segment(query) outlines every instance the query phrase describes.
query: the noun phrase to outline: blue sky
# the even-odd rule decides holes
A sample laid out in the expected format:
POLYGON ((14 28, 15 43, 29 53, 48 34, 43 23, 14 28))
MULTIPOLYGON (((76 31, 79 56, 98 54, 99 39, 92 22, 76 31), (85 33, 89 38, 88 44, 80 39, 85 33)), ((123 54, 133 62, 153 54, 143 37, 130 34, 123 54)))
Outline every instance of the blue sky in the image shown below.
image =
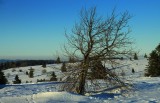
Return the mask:
POLYGON ((69 33, 75 21, 78 21, 79 10, 83 7, 88 8, 93 6, 97 6, 97 10, 99 14, 106 16, 110 13, 115 6, 117 7, 116 13, 127 11, 134 17, 130 20, 129 24, 131 27, 132 31, 130 35, 135 41, 136 50, 141 50, 139 54, 150 53, 160 42, 160 0, 0 0, 0 59, 52 59, 56 55, 61 55, 61 49, 66 40, 64 34, 66 29, 69 33))

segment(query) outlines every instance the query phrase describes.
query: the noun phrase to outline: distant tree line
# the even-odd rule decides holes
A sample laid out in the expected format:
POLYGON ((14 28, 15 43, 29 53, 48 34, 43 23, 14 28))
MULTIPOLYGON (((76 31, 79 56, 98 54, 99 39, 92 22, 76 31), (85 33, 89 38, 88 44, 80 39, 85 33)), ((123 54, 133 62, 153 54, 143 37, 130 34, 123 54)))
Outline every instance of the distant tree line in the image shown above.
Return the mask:
POLYGON ((3 70, 11 68, 21 67, 30 66, 40 65, 51 64, 55 63, 55 61, 53 60, 21 60, 17 61, 14 61, 2 63, 0 63, 0 70, 3 70))

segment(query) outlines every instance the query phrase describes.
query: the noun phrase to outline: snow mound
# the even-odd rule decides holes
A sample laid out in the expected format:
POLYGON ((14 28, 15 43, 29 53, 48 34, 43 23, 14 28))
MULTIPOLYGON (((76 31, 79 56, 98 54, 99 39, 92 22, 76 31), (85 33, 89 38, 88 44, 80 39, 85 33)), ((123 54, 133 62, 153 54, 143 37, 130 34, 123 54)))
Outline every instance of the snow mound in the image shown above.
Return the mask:
POLYGON ((44 93, 40 93, 32 95, 25 96, 13 97, 3 97, 0 99, 0 103, 94 103, 99 102, 95 99, 97 98, 90 98, 86 96, 83 96, 71 93, 65 92, 42 92, 44 93))

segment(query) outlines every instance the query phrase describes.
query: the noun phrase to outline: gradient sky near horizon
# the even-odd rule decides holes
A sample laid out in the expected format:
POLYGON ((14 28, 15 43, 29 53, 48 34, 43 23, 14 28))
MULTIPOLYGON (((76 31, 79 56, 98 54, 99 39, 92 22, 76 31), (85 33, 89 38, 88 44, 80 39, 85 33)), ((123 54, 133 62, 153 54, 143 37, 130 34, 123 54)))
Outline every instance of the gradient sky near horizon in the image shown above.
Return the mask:
POLYGON ((127 10, 134 17, 130 20, 129 24, 131 27, 132 31, 130 35, 135 41, 135 47, 137 51, 140 51, 139 54, 143 54, 145 53, 149 54, 160 42, 160 0, 0 0, 0 59, 52 59, 56 55, 61 55, 61 48, 66 41, 64 34, 66 29, 69 33, 75 22, 78 21, 79 12, 82 7, 89 8, 97 5, 97 10, 99 14, 105 16, 109 15, 113 8, 116 6, 116 12, 118 13, 123 12, 127 10))

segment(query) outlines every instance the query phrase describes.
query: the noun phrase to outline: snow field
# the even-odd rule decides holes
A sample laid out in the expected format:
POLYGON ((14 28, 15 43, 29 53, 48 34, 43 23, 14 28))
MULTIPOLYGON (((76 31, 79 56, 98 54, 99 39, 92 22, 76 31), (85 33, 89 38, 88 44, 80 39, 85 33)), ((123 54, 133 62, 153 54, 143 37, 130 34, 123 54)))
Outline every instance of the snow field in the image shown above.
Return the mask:
MULTIPOLYGON (((126 60, 116 60, 121 63, 113 65, 113 67, 117 67, 113 71, 117 73, 125 82, 133 85, 133 87, 130 91, 126 92, 116 88, 105 91, 102 91, 98 93, 87 93, 86 96, 83 96, 63 91, 58 91, 61 84, 61 82, 49 82, 37 83, 37 79, 44 79, 49 80, 50 76, 49 75, 54 71, 57 76, 58 79, 62 78, 66 75, 60 71, 61 65, 62 64, 55 64, 49 65, 48 64, 46 68, 44 68, 40 66, 32 66, 32 67, 35 71, 34 72, 34 78, 29 78, 25 73, 30 67, 25 67, 15 68, 16 70, 15 72, 11 72, 13 68, 6 70, 4 70, 5 75, 10 74, 7 78, 8 79, 10 84, 5 86, 4 88, 0 89, 0 103, 63 103, 61 102, 70 103, 160 103, 160 96, 159 98, 160 90, 160 78, 158 77, 144 77, 144 75, 147 63, 148 63, 147 59, 142 59, 138 60, 132 60, 134 61, 126 60), (17 85, 13 84, 12 83, 16 74, 18 74, 19 78, 22 80, 22 84, 17 85), (46 69, 47 72, 45 74, 41 74, 43 69, 46 69), (26 85, 26 81, 32 81, 32 83, 27 83, 26 85), (132 69, 134 69, 136 73, 132 73, 132 69), (23 72, 19 72, 19 69, 23 70, 21 71, 23 72), (123 71, 125 73, 122 75, 123 71)), ((108 68, 112 68, 112 66, 107 64, 105 64, 108 68)), ((90 89, 89 86, 88 89, 90 89)))

